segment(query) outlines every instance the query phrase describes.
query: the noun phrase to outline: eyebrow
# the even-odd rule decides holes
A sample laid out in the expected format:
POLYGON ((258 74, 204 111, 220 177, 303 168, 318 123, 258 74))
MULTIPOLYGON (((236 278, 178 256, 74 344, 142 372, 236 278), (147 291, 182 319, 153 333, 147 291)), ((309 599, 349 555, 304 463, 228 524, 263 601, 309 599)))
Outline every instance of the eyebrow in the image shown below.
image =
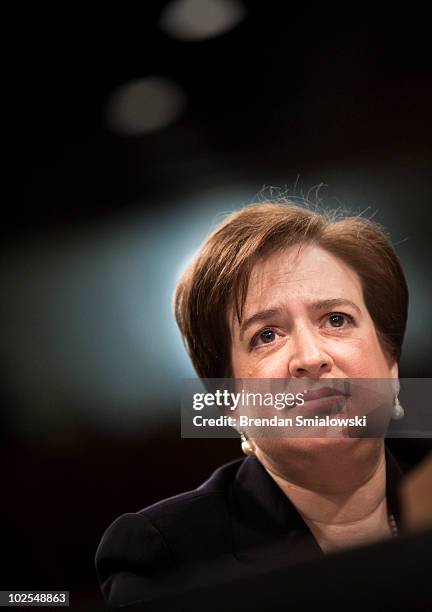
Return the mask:
MULTIPOLYGON (((313 302, 308 305, 308 309, 315 312, 330 309, 337 307, 350 306, 359 314, 361 314, 360 308, 353 302, 351 300, 338 298, 327 298, 329 299, 320 300, 313 302)), ((272 307, 258 312, 252 315, 243 322, 240 327, 240 339, 242 339, 245 332, 249 327, 258 322, 262 322, 267 320, 274 316, 281 314, 283 311, 283 307, 272 307)))

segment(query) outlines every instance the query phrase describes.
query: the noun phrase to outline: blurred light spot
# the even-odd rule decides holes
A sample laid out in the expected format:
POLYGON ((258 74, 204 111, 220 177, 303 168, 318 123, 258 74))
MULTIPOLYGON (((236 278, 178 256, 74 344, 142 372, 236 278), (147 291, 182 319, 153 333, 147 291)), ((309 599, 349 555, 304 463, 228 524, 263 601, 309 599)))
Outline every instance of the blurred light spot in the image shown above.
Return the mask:
POLYGON ((164 10, 160 19, 160 27, 164 32, 173 37, 182 40, 201 40, 218 36, 225 33, 239 24, 244 18, 246 10, 240 0, 173 0, 164 10))
POLYGON ((124 85, 112 94, 107 106, 107 122, 110 129, 121 134, 130 135, 139 135, 153 132, 168 126, 177 120, 185 107, 186 96, 175 83, 166 78, 160 77, 147 77, 130 82, 124 85))

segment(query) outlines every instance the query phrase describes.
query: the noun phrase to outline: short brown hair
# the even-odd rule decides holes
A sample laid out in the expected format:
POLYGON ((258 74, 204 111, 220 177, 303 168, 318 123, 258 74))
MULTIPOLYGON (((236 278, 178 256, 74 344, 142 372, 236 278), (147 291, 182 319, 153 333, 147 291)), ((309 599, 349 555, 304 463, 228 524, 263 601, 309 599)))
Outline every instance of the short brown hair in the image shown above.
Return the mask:
POLYGON ((182 277, 175 292, 175 316, 195 369, 201 378, 229 377, 231 372, 230 354, 231 340, 227 317, 228 310, 232 306, 240 324, 242 319, 251 271, 256 262, 267 255, 297 244, 313 243, 334 255, 355 270, 361 281, 365 303, 373 321, 383 348, 388 355, 399 361, 406 325, 408 302, 408 291, 402 268, 389 240, 378 224, 360 216, 348 216, 335 211, 317 211, 293 204, 289 200, 282 203, 265 202, 251 205, 229 215, 203 244, 195 260, 182 277))

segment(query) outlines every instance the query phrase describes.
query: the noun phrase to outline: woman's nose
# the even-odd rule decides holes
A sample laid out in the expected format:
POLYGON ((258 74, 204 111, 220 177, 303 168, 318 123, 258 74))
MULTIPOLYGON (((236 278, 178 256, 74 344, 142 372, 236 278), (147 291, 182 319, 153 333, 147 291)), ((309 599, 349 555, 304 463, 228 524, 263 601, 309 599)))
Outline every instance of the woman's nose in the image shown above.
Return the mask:
POLYGON ((294 334, 293 339, 292 350, 288 365, 289 377, 302 377, 319 378, 322 374, 330 372, 333 367, 333 360, 329 354, 325 351, 320 340, 312 330, 303 328, 294 334))

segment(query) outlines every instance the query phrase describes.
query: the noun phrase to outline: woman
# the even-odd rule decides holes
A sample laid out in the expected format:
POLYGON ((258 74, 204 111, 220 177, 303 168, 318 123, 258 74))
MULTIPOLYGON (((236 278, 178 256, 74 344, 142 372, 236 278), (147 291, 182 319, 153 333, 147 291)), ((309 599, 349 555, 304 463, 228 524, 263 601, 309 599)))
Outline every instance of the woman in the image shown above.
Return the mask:
MULTIPOLYGON (((175 297, 176 318, 198 375, 203 378, 300 379, 319 381, 335 378, 388 379, 393 382, 395 416, 400 418, 402 410, 397 398, 398 364, 406 325, 408 294, 403 272, 389 241, 377 225, 360 217, 338 217, 283 203, 266 203, 250 206, 230 215, 203 245, 194 263, 181 279, 175 297)), ((193 583, 199 586, 226 576, 250 575, 266 568, 318 558, 329 552, 397 535, 398 511, 395 491, 401 472, 394 458, 385 448, 383 438, 323 437, 243 437, 242 447, 248 458, 221 467, 198 489, 161 502, 134 514, 123 515, 108 529, 97 552, 97 568, 105 597, 112 605, 157 597, 160 591, 184 588, 193 583)))

